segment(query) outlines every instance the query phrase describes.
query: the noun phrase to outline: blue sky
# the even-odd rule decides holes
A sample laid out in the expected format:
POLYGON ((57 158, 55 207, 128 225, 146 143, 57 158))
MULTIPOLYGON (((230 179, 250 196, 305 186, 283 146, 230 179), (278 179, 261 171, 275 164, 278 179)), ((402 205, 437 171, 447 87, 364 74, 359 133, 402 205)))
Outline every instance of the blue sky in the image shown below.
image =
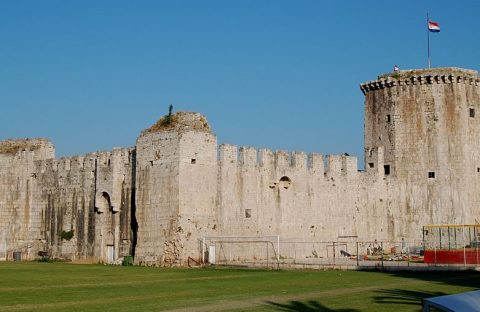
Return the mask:
POLYGON ((55 145, 59 157, 134 145, 141 130, 148 127, 168 111, 168 105, 173 104, 175 111, 197 111, 206 115, 220 143, 330 154, 350 153, 363 160, 363 97, 358 85, 391 70, 395 63, 402 69, 426 67, 426 11, 430 12, 431 19, 440 23, 441 33, 431 35, 432 67, 454 66, 478 70, 480 43, 477 24, 480 1, 352 1, 263 0, 201 1, 112 1, 23 1, 0 1, 0 139, 26 137, 49 137, 55 145))

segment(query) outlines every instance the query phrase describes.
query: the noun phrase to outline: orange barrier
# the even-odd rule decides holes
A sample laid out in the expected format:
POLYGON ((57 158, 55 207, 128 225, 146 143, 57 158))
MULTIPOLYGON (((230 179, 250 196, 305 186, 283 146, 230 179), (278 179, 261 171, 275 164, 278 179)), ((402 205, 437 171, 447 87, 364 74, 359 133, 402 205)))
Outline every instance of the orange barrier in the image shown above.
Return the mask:
POLYGON ((452 264, 480 264, 480 249, 468 249, 462 250, 464 249, 454 250, 425 250, 424 257, 424 263, 452 264))

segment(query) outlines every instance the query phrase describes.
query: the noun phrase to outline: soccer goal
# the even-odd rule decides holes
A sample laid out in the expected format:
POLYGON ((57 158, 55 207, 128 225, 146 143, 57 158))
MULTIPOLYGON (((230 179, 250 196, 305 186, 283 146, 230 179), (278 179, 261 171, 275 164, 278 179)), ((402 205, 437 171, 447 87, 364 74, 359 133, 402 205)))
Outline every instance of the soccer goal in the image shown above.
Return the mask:
POLYGON ((214 265, 237 266, 244 266, 261 267, 279 269, 279 252, 280 240, 279 236, 257 236, 253 237, 243 236, 217 236, 215 237, 204 237, 202 241, 202 257, 203 263, 208 263, 214 265))
POLYGON ((6 233, 4 232, 0 232, 0 261, 6 261, 7 259, 7 250, 6 237, 6 233))

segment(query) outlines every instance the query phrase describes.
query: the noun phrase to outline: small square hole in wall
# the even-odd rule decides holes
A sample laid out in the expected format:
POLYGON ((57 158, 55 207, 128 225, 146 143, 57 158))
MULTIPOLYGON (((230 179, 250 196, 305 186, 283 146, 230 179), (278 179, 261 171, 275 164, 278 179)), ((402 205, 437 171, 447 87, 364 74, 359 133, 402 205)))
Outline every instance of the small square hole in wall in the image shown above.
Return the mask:
POLYGON ((191 164, 196 164, 196 159, 191 159, 191 164))
POLYGON ((390 175, 390 165, 384 165, 384 174, 386 175, 390 175))
POLYGON ((472 118, 476 117, 475 116, 475 109, 473 108, 469 108, 469 116, 472 118))
POLYGON ((374 164, 375 163, 371 162, 369 163, 368 164, 369 169, 370 168, 374 168, 374 164))
POLYGON ((245 209, 245 218, 251 218, 251 209, 245 209))
POLYGON ((435 178, 435 172, 428 172, 428 178, 435 178))
POLYGON ((477 167, 477 173, 480 173, 480 167, 477 167))

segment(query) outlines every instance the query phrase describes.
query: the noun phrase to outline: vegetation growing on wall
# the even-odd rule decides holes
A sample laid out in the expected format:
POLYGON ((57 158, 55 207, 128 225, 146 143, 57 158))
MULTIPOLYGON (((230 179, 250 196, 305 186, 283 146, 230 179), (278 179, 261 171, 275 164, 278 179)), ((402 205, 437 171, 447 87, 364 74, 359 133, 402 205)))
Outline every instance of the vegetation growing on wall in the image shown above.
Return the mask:
POLYGON ((142 132, 143 134, 161 131, 178 130, 176 131, 192 130, 204 132, 211 132, 210 127, 205 117, 198 113, 186 112, 178 112, 174 114, 172 112, 173 107, 174 106, 170 105, 169 110, 169 114, 165 115, 158 120, 154 125, 147 129, 142 132))
POLYGON ((7 140, 0 142, 0 154, 8 154, 13 155, 21 151, 32 151, 36 150, 40 148, 42 143, 46 142, 46 139, 10 139, 12 140, 7 140))
POLYGON ((60 236, 62 240, 66 240, 69 241, 73 238, 74 234, 74 230, 69 230, 71 231, 62 231, 60 236))

